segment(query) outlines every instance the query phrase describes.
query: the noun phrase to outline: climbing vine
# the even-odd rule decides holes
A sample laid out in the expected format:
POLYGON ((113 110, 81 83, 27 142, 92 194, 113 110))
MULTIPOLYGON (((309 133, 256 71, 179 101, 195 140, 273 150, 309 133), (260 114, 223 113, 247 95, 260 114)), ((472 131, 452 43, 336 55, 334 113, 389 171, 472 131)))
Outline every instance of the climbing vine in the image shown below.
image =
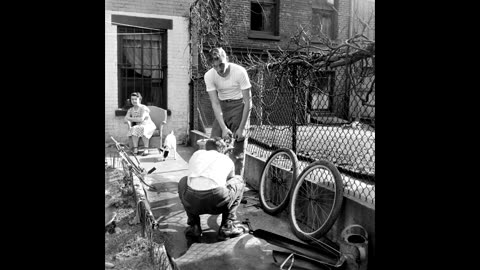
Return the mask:
POLYGON ((190 8, 190 20, 192 47, 196 49, 192 57, 198 59, 198 67, 202 69, 192 73, 193 81, 195 128, 201 130, 211 127, 215 117, 212 111, 203 80, 204 73, 209 67, 204 51, 214 47, 223 47, 232 62, 238 63, 247 69, 252 87, 252 107, 249 143, 263 149, 273 149, 277 147, 286 147, 294 150, 306 160, 322 158, 332 161, 344 171, 349 171, 353 175, 367 179, 371 182, 375 182, 374 143, 375 103, 375 41, 363 34, 365 27, 358 33, 354 30, 351 37, 345 40, 331 40, 320 32, 314 36, 309 26, 299 25, 286 42, 282 40, 277 47, 264 48, 253 53, 253 48, 247 48, 242 55, 236 54, 236 58, 228 38, 232 36, 231 30, 225 23, 232 12, 228 11, 230 1, 214 0, 196 0, 190 8), (354 137, 350 132, 354 130, 358 133, 354 137))
POLYGON ((203 66, 204 67, 208 66, 206 57, 204 54, 204 48, 222 47, 226 48, 230 47, 226 38, 227 36, 227 32, 224 26, 225 25, 227 6, 226 2, 222 0, 196 0, 190 7, 190 30, 192 45, 196 46, 203 66))

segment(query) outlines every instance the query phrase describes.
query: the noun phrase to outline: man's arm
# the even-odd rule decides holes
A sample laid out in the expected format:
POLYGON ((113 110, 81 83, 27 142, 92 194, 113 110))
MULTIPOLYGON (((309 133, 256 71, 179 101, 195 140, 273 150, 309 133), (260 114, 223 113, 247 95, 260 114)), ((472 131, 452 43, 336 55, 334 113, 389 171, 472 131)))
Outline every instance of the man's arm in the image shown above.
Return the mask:
POLYGON ((247 88, 249 89, 242 90, 244 105, 242 116, 242 119, 238 128, 235 135, 236 139, 240 139, 244 138, 246 134, 245 129, 245 127, 246 123, 250 116, 251 112, 252 105, 251 88, 247 88))
POLYGON ((222 137, 224 138, 228 135, 232 135, 232 132, 227 127, 224 122, 223 115, 218 97, 217 90, 212 90, 214 91, 208 91, 215 117, 220 126, 222 130, 222 137))

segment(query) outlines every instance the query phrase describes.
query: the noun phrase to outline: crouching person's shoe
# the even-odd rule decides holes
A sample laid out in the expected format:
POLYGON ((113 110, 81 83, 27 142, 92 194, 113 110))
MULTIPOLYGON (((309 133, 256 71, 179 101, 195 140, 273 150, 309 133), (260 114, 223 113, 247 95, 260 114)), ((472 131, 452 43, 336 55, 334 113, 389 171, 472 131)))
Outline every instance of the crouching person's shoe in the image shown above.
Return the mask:
POLYGON ((201 227, 197 224, 193 225, 190 225, 185 231, 185 235, 187 238, 191 238, 197 240, 201 237, 202 232, 201 227))
POLYGON ((234 224, 232 220, 228 220, 224 225, 220 227, 218 234, 218 240, 222 241, 228 239, 226 238, 231 238, 236 237, 243 234, 244 233, 244 229, 240 226, 238 226, 235 224, 234 224))

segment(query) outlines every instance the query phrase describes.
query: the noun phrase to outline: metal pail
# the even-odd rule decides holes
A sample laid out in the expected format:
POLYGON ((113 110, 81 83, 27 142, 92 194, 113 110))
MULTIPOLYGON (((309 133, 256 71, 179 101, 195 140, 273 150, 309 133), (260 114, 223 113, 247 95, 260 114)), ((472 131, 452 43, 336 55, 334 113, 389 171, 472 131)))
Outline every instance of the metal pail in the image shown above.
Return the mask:
POLYGON ((197 140, 197 145, 199 146, 199 150, 205 150, 206 148, 205 149, 206 141, 209 139, 201 139, 197 140))
POLYGON ((368 247, 368 233, 362 226, 355 224, 346 227, 343 230, 340 237, 340 251, 346 256, 347 262, 347 270, 367 270, 368 253, 367 255, 368 247))

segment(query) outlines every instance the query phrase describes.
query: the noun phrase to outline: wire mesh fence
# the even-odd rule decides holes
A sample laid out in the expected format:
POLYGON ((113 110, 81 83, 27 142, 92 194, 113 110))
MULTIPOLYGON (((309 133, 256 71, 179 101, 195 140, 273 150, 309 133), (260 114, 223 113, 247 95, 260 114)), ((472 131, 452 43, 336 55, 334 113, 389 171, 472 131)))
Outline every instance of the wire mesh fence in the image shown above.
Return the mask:
MULTIPOLYGON (((344 193, 374 204, 375 200, 375 57, 374 42, 364 42, 355 46, 346 46, 316 53, 306 52, 284 54, 264 62, 238 61, 247 68, 252 86, 252 96, 253 106, 251 115, 247 153, 265 159, 277 148, 290 148, 298 155, 300 173, 310 162, 321 159, 331 161, 342 174, 345 186, 344 193)), ((203 78, 200 77, 194 81, 194 103, 196 111, 196 128, 207 132, 215 119, 203 78)))

